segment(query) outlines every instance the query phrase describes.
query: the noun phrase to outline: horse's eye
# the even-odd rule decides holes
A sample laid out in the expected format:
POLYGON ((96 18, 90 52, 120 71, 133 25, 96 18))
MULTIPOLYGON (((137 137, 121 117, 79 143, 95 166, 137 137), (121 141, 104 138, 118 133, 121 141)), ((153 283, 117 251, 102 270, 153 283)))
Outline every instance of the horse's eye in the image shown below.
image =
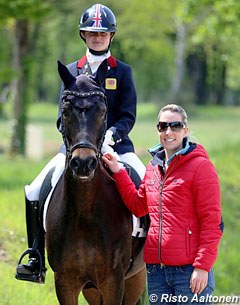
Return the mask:
POLYGON ((65 116, 70 112, 66 109, 62 109, 62 114, 65 116))
POLYGON ((70 102, 67 102, 63 105, 62 109, 62 113, 65 117, 66 116, 70 115, 72 107, 70 102))

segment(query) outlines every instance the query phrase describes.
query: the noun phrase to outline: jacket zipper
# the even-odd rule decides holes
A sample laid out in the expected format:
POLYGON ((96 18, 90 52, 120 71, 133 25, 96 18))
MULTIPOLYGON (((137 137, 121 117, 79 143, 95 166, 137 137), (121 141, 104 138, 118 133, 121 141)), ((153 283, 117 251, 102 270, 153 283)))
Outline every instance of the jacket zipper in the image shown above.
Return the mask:
POLYGON ((160 264, 161 267, 165 265, 162 262, 161 255, 161 251, 162 233, 162 217, 162 193, 164 185, 164 184, 170 173, 171 173, 175 166, 177 162, 177 159, 172 166, 168 167, 167 171, 166 171, 162 181, 159 178, 155 168, 154 169, 154 173, 159 183, 159 191, 160 195, 159 204, 159 225, 158 244, 158 257, 160 264))

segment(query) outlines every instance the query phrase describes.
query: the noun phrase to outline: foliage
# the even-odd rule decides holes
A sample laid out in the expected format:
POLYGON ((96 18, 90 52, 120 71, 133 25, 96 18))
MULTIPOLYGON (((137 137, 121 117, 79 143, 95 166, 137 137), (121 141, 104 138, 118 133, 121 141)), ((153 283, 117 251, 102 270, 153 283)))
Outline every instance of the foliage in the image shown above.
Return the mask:
POLYGON ((195 25, 192 35, 190 37, 192 46, 203 45, 205 50, 208 55, 208 58, 210 74, 209 82, 213 83, 213 78, 217 75, 213 75, 215 66, 214 61, 218 58, 219 63, 227 64, 228 70, 227 84, 230 89, 239 89, 234 76, 240 72, 238 65, 234 65, 239 59, 239 41, 238 36, 240 24, 239 22, 240 14, 240 4, 238 0, 229 0, 225 1, 217 0, 203 0, 197 1, 191 0, 193 1, 186 1, 186 13, 185 17, 187 22, 190 22, 195 25), (200 22, 196 22, 193 16, 197 16, 200 22))
MULTIPOLYGON (((174 86, 174 82, 179 82, 180 88, 175 92, 179 103, 186 105, 192 105, 198 103, 219 103, 236 105, 240 103, 239 94, 239 80, 240 68, 236 63, 239 59, 239 34, 240 5, 238 0, 195 0, 149 1, 127 0, 117 1, 103 0, 102 3, 110 7, 116 13, 118 30, 116 34, 111 48, 113 55, 130 64, 133 68, 139 101, 153 101, 165 103, 170 99, 174 86), (201 69, 193 68, 195 74, 191 74, 187 66, 188 59, 194 54, 199 64, 203 59, 206 76, 201 69), (182 27, 185 31, 185 36, 182 40, 183 48, 182 58, 178 58, 178 32, 182 27), (196 82, 202 79, 206 82, 204 89, 196 82), (197 99, 197 90, 205 93, 197 99), (182 63, 179 70, 179 59, 182 63)), ((0 0, 0 34, 3 38, 0 48, 0 116, 5 114, 6 102, 13 102, 12 82, 14 77, 18 78, 22 75, 17 67, 12 65, 14 53, 14 24, 20 20, 27 20, 29 25, 29 52, 24 61, 26 65, 25 75, 28 82, 23 93, 18 92, 31 102, 40 101, 46 101, 57 102, 59 97, 59 80, 56 63, 58 59, 68 63, 81 58, 85 51, 85 45, 79 36, 78 29, 79 17, 83 10, 96 2, 94 1, 81 1, 73 0, 69 2, 50 0, 39 1, 25 0, 0 0)), ((28 117, 28 106, 24 112, 20 117, 28 117)))
MULTIPOLYGON (((218 59, 228 63, 227 85, 234 90, 239 89, 236 80, 239 73, 238 65, 234 64, 239 58, 239 41, 238 37, 239 27, 239 0, 233 0, 224 1, 219 0, 157 1, 152 0, 147 2, 135 0, 129 1, 125 0, 116 2, 106 0, 101 3, 110 6, 117 16, 118 29, 112 47, 113 54, 131 64, 133 67, 140 99, 145 101, 147 97, 153 98, 157 95, 164 99, 169 93, 174 70, 175 51, 174 40, 180 19, 188 26, 187 56, 198 46, 202 44, 208 55, 209 69, 211 68, 214 59, 218 53, 218 59)), ((36 41, 36 45, 32 48, 30 66, 32 79, 31 86, 34 95, 32 100, 39 99, 56 101, 59 85, 59 81, 56 71, 56 61, 61 58, 66 64, 81 57, 85 51, 85 46, 78 36, 78 24, 80 15, 83 9, 92 5, 95 1, 81 1, 81 7, 78 0, 68 2, 62 1, 0 0, 1 33, 7 39, 8 43, 1 44, 0 50, 1 70, 10 71, 11 53, 11 40, 12 26, 14 18, 28 18, 31 22, 31 39, 36 41)))
POLYGON ((34 0, 36 1, 28 0, 15 0, 9 1, 1 0, 0 3, 0 18, 1 22, 2 22, 8 18, 19 19, 29 19, 29 18, 33 20, 40 18, 48 12, 50 7, 49 5, 49 1, 44 0, 46 1, 34 0))

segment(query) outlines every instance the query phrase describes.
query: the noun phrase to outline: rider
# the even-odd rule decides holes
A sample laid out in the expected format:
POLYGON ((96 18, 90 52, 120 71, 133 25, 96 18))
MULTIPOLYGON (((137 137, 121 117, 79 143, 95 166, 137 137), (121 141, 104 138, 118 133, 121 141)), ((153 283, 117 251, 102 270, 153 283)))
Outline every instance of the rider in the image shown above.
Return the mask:
MULTIPOLYGON (((128 135, 135 123, 136 117, 136 109, 137 97, 133 79, 132 70, 130 66, 118 60, 111 55, 110 47, 116 31, 116 19, 112 11, 106 6, 100 4, 96 4, 85 10, 81 16, 79 26, 79 34, 87 46, 86 54, 80 59, 68 65, 69 71, 75 76, 81 74, 94 75, 101 63, 106 59, 108 64, 108 72, 105 81, 105 92, 107 99, 108 106, 107 129, 103 145, 102 152, 113 150, 119 155, 120 160, 132 166, 142 180, 146 168, 134 152, 133 144, 128 135)), ((65 159, 65 148, 63 144, 59 152, 45 167, 30 185, 25 186, 26 208, 26 215, 28 243, 30 250, 25 251, 21 257, 16 272, 16 278, 18 279, 42 283, 45 281, 44 246, 44 231, 42 227, 42 218, 39 222, 39 212, 41 215, 42 207, 39 207, 39 193, 44 180, 49 171, 58 167, 59 177, 63 170, 65 159), (22 264, 21 261, 26 254, 29 254, 29 259, 27 264, 22 264)), ((57 127, 61 133, 61 98, 63 89, 63 85, 60 92, 59 109, 59 113, 57 121, 57 127)))

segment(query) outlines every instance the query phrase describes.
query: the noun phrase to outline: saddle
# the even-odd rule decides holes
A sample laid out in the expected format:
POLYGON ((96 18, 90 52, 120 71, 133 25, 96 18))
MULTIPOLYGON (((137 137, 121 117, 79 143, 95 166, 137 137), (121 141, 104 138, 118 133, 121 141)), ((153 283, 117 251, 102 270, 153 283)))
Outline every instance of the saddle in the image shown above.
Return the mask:
MULTIPOLYGON (((39 202, 40 214, 42 214, 43 226, 46 232, 46 219, 47 209, 54 189, 59 179, 63 172, 63 165, 58 167, 54 167, 49 171, 44 180, 40 191, 39 202)), ((149 226, 149 222, 145 217, 138 218, 132 215, 133 219, 133 226, 132 237, 142 238, 146 237, 149 226)), ((141 180, 137 172, 133 167, 126 163, 122 162, 130 177, 134 183, 137 189, 140 187, 141 180)), ((109 170, 104 167, 105 171, 110 175, 109 170)))

